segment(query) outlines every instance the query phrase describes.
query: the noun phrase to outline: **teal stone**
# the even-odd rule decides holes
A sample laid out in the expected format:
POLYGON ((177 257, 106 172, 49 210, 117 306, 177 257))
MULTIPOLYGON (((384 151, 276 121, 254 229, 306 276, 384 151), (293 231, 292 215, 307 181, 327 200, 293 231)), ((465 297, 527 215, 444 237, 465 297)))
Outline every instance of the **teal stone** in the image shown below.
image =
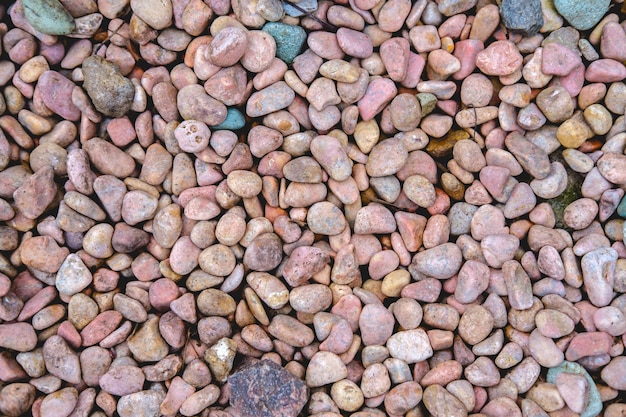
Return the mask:
POLYGON ((303 28, 278 22, 268 22, 263 26, 262 30, 269 34, 275 39, 277 48, 276 52, 276 56, 287 64, 291 64, 296 57, 297 57, 306 41, 307 36, 305 31, 303 28))
POLYGON ((558 12, 574 27, 579 30, 587 30, 593 28, 603 17, 608 11, 610 6, 611 0, 555 0, 554 5, 558 12))
POLYGON ((563 372, 580 375, 584 376, 587 380, 589 385, 589 401, 585 410, 581 413, 580 417, 594 417, 600 414, 603 407, 599 392, 594 381, 583 367, 577 363, 565 361, 563 363, 556 367, 548 369, 547 382, 555 384, 557 375, 563 372))
POLYGON ((45 34, 54 35, 66 35, 72 33, 76 27, 73 17, 58 0, 23 0, 24 14, 27 21, 33 28, 45 34))
POLYGON ((626 197, 624 197, 620 202, 620 203, 617 208, 617 212, 620 217, 625 218, 626 218, 626 197))
POLYGON ((245 118, 242 113, 238 110, 234 108, 228 108, 227 112, 227 116, 225 120, 217 126, 211 127, 216 130, 235 130, 243 128, 245 125, 245 118))

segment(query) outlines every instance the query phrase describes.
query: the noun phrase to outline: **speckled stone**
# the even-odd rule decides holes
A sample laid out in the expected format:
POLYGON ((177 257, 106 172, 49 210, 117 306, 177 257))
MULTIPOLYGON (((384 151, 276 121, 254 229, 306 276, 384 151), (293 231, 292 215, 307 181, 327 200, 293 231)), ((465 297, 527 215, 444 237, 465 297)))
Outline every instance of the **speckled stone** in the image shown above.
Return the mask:
POLYGON ((303 28, 278 22, 269 22, 264 25, 262 30, 270 34, 276 40, 276 56, 282 60, 287 64, 291 64, 302 48, 306 40, 307 35, 303 28))
POLYGON ((582 30, 588 30, 597 24, 607 12, 610 4, 610 0, 588 0, 583 2, 574 0, 555 0, 554 5, 559 13, 573 26, 577 29, 582 30))
POLYGON ((289 417, 296 417, 302 409, 308 400, 308 390, 304 382, 296 377, 274 362, 267 360, 257 361, 246 364, 228 378, 230 388, 230 404, 240 417, 270 417, 278 415, 289 417))

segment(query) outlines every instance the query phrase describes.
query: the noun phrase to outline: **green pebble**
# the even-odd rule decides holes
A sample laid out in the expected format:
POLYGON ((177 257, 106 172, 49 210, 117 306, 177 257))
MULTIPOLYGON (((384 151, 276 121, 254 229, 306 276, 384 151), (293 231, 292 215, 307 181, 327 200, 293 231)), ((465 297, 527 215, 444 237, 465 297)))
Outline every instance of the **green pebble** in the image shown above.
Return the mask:
POLYGON ((625 218, 626 218, 626 197, 624 197, 620 202, 620 203, 617 208, 617 212, 620 217, 625 218))
POLYGON ((245 125, 245 119, 242 113, 238 110, 234 108, 228 108, 227 113, 227 117, 223 122, 218 125, 213 127, 213 129, 218 130, 235 130, 243 128, 245 125))
POLYGON ((73 17, 71 15, 58 0, 22 0, 25 17, 33 28, 40 32, 51 35, 66 35, 72 33, 76 27, 73 17))
POLYGON ((306 40, 307 35, 303 28, 300 27, 277 22, 268 22, 263 26, 262 30, 269 34, 275 39, 277 47, 276 56, 287 64, 291 64, 300 52, 306 40))
POLYGON ((435 110, 437 103, 437 99, 435 95, 431 93, 420 93, 416 95, 421 107, 422 117, 426 116, 435 110))
POLYGON ((589 401, 585 410, 581 413, 580 417, 594 417, 600 414, 603 407, 599 392, 594 381, 583 367, 577 363, 565 361, 563 361, 559 366, 549 369, 547 375, 547 383, 555 383, 557 375, 563 372, 580 375, 584 376, 587 380, 589 385, 589 401))

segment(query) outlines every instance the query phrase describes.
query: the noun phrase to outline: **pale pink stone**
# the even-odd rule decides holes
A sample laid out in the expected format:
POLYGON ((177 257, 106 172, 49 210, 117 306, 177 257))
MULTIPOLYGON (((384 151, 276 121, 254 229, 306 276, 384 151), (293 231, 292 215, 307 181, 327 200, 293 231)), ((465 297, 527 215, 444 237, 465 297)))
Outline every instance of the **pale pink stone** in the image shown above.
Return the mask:
POLYGON ((582 63, 581 57, 570 48, 562 44, 556 42, 552 42, 544 46, 543 49, 541 65, 541 70, 544 74, 549 75, 566 76, 573 70, 582 63))

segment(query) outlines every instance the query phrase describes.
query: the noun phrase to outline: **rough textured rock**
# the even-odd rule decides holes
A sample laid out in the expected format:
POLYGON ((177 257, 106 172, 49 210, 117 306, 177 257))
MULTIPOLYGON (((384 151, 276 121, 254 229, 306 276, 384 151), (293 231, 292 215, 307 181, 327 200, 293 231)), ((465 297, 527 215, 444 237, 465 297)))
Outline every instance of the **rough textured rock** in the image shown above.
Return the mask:
POLYGON ((268 360, 262 360, 243 365, 240 369, 231 375, 228 379, 231 391, 230 398, 230 404, 241 417, 270 417, 278 415, 289 417, 296 417, 300 412, 308 400, 308 390, 303 382, 275 363, 268 360))

